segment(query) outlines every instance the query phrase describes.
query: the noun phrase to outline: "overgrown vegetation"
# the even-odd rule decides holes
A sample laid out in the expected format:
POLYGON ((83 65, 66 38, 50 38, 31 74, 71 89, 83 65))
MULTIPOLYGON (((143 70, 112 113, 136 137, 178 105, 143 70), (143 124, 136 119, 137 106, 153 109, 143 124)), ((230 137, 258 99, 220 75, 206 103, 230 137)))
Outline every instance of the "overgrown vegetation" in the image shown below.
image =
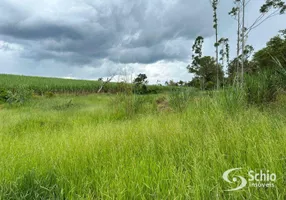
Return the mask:
POLYGON ((134 86, 133 88, 133 92, 136 94, 147 94, 148 92, 147 86, 148 82, 146 74, 139 74, 135 80, 133 82, 134 86))
POLYGON ((9 106, 2 107, 0 114, 0 164, 1 168, 0 185, 0 199, 135 199, 139 198, 150 199, 173 199, 177 198, 188 199, 250 199, 254 196, 258 199, 283 199, 286 195, 286 189, 283 181, 285 164, 284 157, 286 150, 286 125, 286 110, 281 108, 280 103, 268 110, 263 111, 246 103, 243 95, 231 88, 222 92, 211 92, 205 93, 193 91, 175 91, 169 94, 159 95, 138 95, 123 93, 116 95, 62 96, 56 96, 52 98, 40 97, 33 99, 27 104, 12 110, 9 106), (254 170, 267 169, 278 174, 274 189, 265 190, 247 187, 238 192, 224 192, 229 186, 221 177, 224 171, 235 166, 254 170))
POLYGON ((2 102, 2 103, 7 101, 8 95, 8 91, 5 89, 4 88, 0 88, 0 102, 2 102))
POLYGON ((245 88, 247 95, 247 99, 249 103, 262 104, 276 101, 279 94, 283 89, 281 83, 281 78, 279 74, 276 71, 272 70, 264 70, 254 75, 249 75, 245 77, 245 88))
POLYGON ((6 90, 4 98, 5 102, 9 103, 10 105, 12 104, 23 105, 23 104, 31 99, 33 94, 33 90, 24 89, 20 89, 20 88, 16 90, 6 90))
POLYGON ((268 0, 260 7, 261 16, 248 29, 244 26, 247 2, 243 0, 235 0, 235 6, 230 13, 238 21, 237 32, 237 56, 229 63, 229 47, 227 38, 218 38, 217 0, 211 0, 216 41, 214 45, 216 53, 215 58, 203 55, 203 36, 198 36, 192 48, 192 62, 187 68, 189 72, 194 74, 193 80, 187 82, 181 81, 166 81, 167 86, 157 85, 148 85, 147 74, 139 74, 130 84, 126 82, 111 82, 113 77, 92 81, 6 75, 0 75, 0 199, 142 199, 286 199, 285 183, 286 125, 286 30, 281 30, 278 35, 270 39, 266 47, 256 52, 251 45, 247 45, 246 40, 249 33, 270 10, 283 14, 286 9, 285 3, 280 0, 268 0), (247 187, 235 192, 225 192, 232 185, 222 179, 222 175, 226 170, 241 166, 240 176, 246 176, 248 170, 268 170, 275 173, 277 177, 274 188, 263 188, 247 187), (223 67, 227 67, 228 77, 224 73, 223 67))
POLYGON ((191 88, 191 89, 186 90, 182 89, 174 89, 171 93, 170 91, 169 100, 170 106, 176 111, 182 112, 186 110, 188 105, 189 105, 190 100, 196 97, 198 94, 196 89, 191 88))

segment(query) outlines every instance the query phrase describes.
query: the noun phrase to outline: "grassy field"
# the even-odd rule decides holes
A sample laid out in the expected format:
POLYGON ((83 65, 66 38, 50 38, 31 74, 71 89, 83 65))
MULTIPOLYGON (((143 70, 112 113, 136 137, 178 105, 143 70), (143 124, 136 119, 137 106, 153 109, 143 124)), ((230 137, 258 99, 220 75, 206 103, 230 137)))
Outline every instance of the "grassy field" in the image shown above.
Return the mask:
POLYGON ((286 108, 284 99, 264 109, 248 106, 234 94, 221 92, 209 95, 201 95, 196 93, 184 94, 167 94, 140 96, 130 95, 91 95, 85 96, 61 95, 51 98, 37 97, 22 106, 4 104, 0 105, 0 199, 139 199, 286 199, 285 180, 286 176, 286 108), (246 177, 248 170, 268 170, 278 175, 274 188, 261 188, 245 187, 239 191, 229 192, 224 190, 237 186, 226 182, 221 178, 224 171, 238 167, 242 168, 238 175, 246 177))

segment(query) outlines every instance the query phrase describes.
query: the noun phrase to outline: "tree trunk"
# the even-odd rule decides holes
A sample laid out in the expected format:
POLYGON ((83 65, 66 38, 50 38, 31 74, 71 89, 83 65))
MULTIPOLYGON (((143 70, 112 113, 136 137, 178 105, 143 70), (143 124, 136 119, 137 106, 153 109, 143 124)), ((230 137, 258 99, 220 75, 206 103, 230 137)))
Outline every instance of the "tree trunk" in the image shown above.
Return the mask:
POLYGON ((236 69, 236 73, 235 78, 237 82, 237 86, 239 83, 239 70, 240 72, 239 68, 240 64, 238 57, 239 59, 240 51, 240 36, 241 20, 241 7, 240 2, 238 2, 239 6, 238 4, 238 10, 237 17, 238 21, 237 28, 237 54, 236 69))
POLYGON ((103 83, 97 92, 98 93, 100 93, 104 86, 103 83))
POLYGON ((244 83, 244 70, 245 54, 244 56, 245 52, 244 53, 245 49, 245 0, 242 0, 242 56, 241 71, 241 84, 243 87, 244 83))
POLYGON ((113 78, 115 76, 111 76, 113 77, 107 78, 108 79, 104 82, 103 80, 102 84, 97 92, 98 93, 100 93, 105 85, 110 82, 113 78))
POLYGON ((216 27, 216 34, 215 32, 216 36, 216 58, 217 72, 217 89, 219 89, 219 84, 220 86, 219 79, 219 65, 218 50, 218 44, 217 46, 218 42, 218 27, 216 27))

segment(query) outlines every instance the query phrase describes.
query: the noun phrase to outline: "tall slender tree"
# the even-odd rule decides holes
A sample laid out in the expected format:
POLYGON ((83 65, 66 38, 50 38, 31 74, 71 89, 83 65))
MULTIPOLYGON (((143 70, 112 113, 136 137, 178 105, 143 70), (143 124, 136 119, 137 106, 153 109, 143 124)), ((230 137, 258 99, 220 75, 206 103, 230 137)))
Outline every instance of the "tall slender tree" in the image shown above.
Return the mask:
MULTIPOLYGON (((220 62, 219 65, 217 67, 219 71, 224 71, 223 67, 224 68, 227 64, 228 67, 229 63, 229 45, 228 41, 229 42, 228 38, 221 38, 218 42, 220 46, 220 52, 219 50, 220 58, 219 57, 220 62)), ((220 78, 220 80, 224 80, 222 79, 220 78)), ((225 83, 221 84, 224 85, 224 84, 225 83)))
POLYGON ((246 40, 245 35, 246 28, 245 27, 245 16, 246 4, 246 0, 242 0, 242 37, 241 35, 242 39, 241 38, 242 42, 242 56, 241 60, 242 58, 241 65, 241 84, 243 87, 244 81, 244 69, 245 55, 244 53, 246 40))
POLYGON ((235 64, 236 68, 235 70, 236 72, 234 78, 234 83, 238 84, 239 82, 239 78, 240 64, 239 59, 238 59, 240 55, 240 51, 241 47, 240 48, 241 38, 241 4, 241 0, 234 0, 234 3, 235 5, 229 13, 230 16, 234 17, 234 18, 237 22, 237 36, 236 51, 236 55, 235 64))
POLYGON ((190 73, 196 73, 198 70, 200 66, 199 67, 199 62, 202 56, 202 46, 204 42, 204 38, 202 36, 198 36, 195 41, 192 47, 192 61, 191 65, 188 65, 187 69, 188 69, 190 73))
POLYGON ((221 38, 218 42, 220 46, 220 52, 219 52, 221 57, 220 58, 219 60, 221 61, 221 65, 224 66, 225 66, 225 62, 224 62, 225 60, 228 65, 229 63, 229 39, 227 38, 221 38))
MULTIPOLYGON (((191 74, 192 73, 198 74, 200 69, 200 61, 202 57, 202 46, 204 42, 204 38, 202 36, 198 36, 195 41, 192 47, 192 61, 191 65, 188 65, 187 68, 191 74)), ((204 81, 202 79, 201 88, 202 90, 204 82, 204 81)))
MULTIPOLYGON (((215 48, 216 58, 216 64, 219 65, 219 50, 218 33, 218 24, 217 11, 219 0, 210 0, 211 6, 212 4, 213 12, 213 27, 215 30, 215 45, 214 43, 215 48)), ((220 86, 219 79, 219 68, 217 67, 216 79, 217 83, 216 82, 217 88, 218 90, 219 88, 219 84, 220 86)))

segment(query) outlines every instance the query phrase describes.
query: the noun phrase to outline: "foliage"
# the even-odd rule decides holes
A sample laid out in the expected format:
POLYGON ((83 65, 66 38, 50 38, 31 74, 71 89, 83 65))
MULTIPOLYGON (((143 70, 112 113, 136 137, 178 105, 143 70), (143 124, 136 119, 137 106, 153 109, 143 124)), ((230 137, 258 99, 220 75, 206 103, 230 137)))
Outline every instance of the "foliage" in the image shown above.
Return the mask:
POLYGON ((8 91, 6 89, 2 88, 0 88, 0 102, 6 102, 8 97, 8 91))
MULTIPOLYGON (((219 0, 210 0, 211 4, 212 4, 213 12, 213 27, 215 31, 215 41, 214 45, 215 49, 215 59, 217 67, 215 68, 217 69, 216 74, 216 82, 217 90, 220 86, 220 80, 219 75, 220 77, 220 71, 218 66, 219 66, 219 48, 221 41, 218 40, 218 19, 217 12, 219 0)), ((222 55, 223 53, 223 48, 220 52, 222 55)), ((228 43, 226 47, 227 49, 228 52, 228 43)), ((222 56, 223 58, 223 55, 222 56)), ((222 60, 223 62, 223 59, 222 60)))
POLYGON ((197 88, 201 88, 201 81, 199 77, 195 77, 189 82, 191 83, 189 83, 191 87, 197 88))
POLYGON ((210 89, 214 89, 214 84, 212 83, 216 83, 217 73, 218 70, 219 72, 219 79, 221 83, 223 79, 223 71, 221 65, 217 66, 214 58, 209 56, 205 56, 201 58, 200 58, 198 62, 199 67, 196 71, 195 76, 196 74, 196 78, 194 78, 192 82, 192 86, 196 87, 200 86, 199 87, 204 90, 206 89, 208 90, 210 89))
POLYGON ((270 11, 270 9, 277 9, 279 12, 279 14, 284 14, 286 9, 286 6, 284 1, 280 0, 266 0, 266 2, 261 6, 260 11, 262 13, 266 13, 270 11))
MULTIPOLYGON (((187 66, 187 68, 189 72, 195 74, 195 76, 191 82, 188 85, 199 88, 203 90, 208 89, 206 90, 213 89, 214 89, 214 82, 218 83, 218 82, 222 83, 223 77, 224 76, 222 66, 217 64, 216 63, 215 59, 213 57, 207 56, 202 57, 202 47, 204 40, 203 36, 198 36, 195 41, 192 47, 193 54, 192 55, 192 64, 187 66)), ((226 49, 226 53, 223 52, 223 56, 229 57, 228 54, 229 52, 228 39, 223 39, 219 42, 223 43, 226 49)))
POLYGON ((214 22, 213 27, 216 31, 218 27, 218 25, 217 12, 218 0, 211 0, 213 11, 213 24, 214 22))
POLYGON ((135 78, 134 83, 137 84, 147 84, 148 83, 146 74, 140 74, 135 78))
MULTIPOLYGON (((253 47, 247 45, 245 49, 245 59, 244 65, 245 83, 244 87, 248 103, 255 104, 263 104, 275 101, 281 90, 285 88, 285 83, 286 78, 285 74, 286 58, 286 36, 284 31, 280 31, 281 35, 278 35, 270 39, 266 47, 259 51, 255 53, 252 60, 249 59, 253 51, 253 47)), ((232 83, 234 82, 238 72, 237 69, 237 65, 239 62, 238 68, 240 68, 240 62, 237 60, 241 60, 241 54, 239 57, 231 61, 228 67, 228 83, 232 83)))
POLYGON ((187 68, 191 74, 192 73, 198 74, 200 69, 200 60, 202 56, 202 46, 204 42, 204 38, 202 36, 198 36, 195 41, 192 47, 192 64, 187 66, 187 68))
POLYGON ((224 60, 226 60, 227 65, 229 62, 229 42, 228 38, 222 38, 217 42, 220 44, 221 48, 220 52, 219 52, 221 56, 221 58, 219 59, 221 62, 222 66, 224 66, 224 60))
POLYGON ((245 88, 248 102, 254 104, 262 104, 272 102, 276 100, 280 90, 282 89, 281 81, 282 81, 281 77, 277 71, 273 70, 263 70, 255 74, 249 75, 245 77, 245 88))
POLYGON ((277 67, 273 58, 277 59, 285 69, 286 67, 286 34, 283 34, 283 30, 279 32, 282 34, 276 36, 272 38, 267 42, 267 46, 264 48, 255 53, 253 57, 253 61, 258 65, 260 69, 268 69, 276 66, 277 67))
POLYGON ((175 88, 176 87, 191 87, 192 85, 191 81, 183 81, 181 80, 177 82, 173 81, 175 80, 169 80, 171 81, 167 81, 166 80, 165 85, 170 86, 175 88))
POLYGON ((147 84, 148 83, 146 74, 139 74, 134 80, 133 82, 134 84, 133 92, 136 94, 146 94, 148 93, 147 84))
POLYGON ((33 90, 21 89, 17 89, 19 90, 8 90, 7 93, 7 98, 6 102, 10 104, 14 104, 23 105, 23 104, 31 99, 33 95, 33 90))
MULTIPOLYGON (((233 84, 235 80, 239 75, 241 67, 241 65, 240 58, 235 58, 229 63, 227 71, 228 75, 228 82, 229 84, 233 84)), ((258 72, 260 70, 259 67, 254 61, 250 60, 245 60, 244 65, 244 73, 248 74, 252 74, 258 72)))

